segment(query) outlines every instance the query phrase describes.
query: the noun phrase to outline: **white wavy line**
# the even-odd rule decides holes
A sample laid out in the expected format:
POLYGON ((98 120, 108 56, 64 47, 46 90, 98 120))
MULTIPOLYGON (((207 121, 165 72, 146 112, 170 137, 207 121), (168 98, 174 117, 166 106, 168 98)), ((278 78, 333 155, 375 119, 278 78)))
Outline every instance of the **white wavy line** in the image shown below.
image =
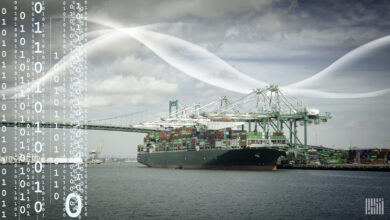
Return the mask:
POLYGON ((320 80, 329 75, 335 72, 339 69, 352 63, 357 61, 359 59, 382 48, 390 45, 390 35, 374 40, 356 48, 343 56, 334 62, 326 68, 314 75, 301 81, 288 85, 285 87, 303 88, 308 87, 315 82, 320 80))
MULTIPOLYGON (((134 38, 142 43, 154 52, 161 58, 184 73, 209 84, 232 91, 247 94, 251 92, 253 88, 266 87, 268 84, 250 77, 240 72, 229 65, 218 57, 206 50, 198 46, 178 38, 164 34, 135 28, 129 29, 122 29, 114 26, 110 26, 125 33, 134 38), (170 52, 182 50, 184 48, 186 49, 185 54, 180 54, 180 57, 170 52), (228 68, 220 75, 219 75, 212 71, 220 71, 224 68, 228 68), (181 57, 194 57, 192 61, 185 60, 181 57), (198 64, 205 61, 207 61, 209 65, 202 66, 198 64), (168 50, 165 48, 168 44, 170 48, 168 50)), ((280 87, 289 93, 289 94, 307 97, 326 98, 349 99, 373 97, 385 94, 390 92, 390 88, 371 92, 361 93, 342 93, 328 92, 311 89, 301 89, 290 86, 280 87)))
POLYGON ((102 21, 99 19, 90 19, 89 21, 108 27, 113 28, 139 41, 151 50, 162 59, 172 66, 184 73, 194 78, 215 86, 237 92, 246 94, 251 92, 253 88, 264 87, 268 85, 267 83, 255 79, 239 71, 212 53, 201 47, 179 38, 169 35, 144 29, 149 26, 127 28, 123 28, 118 25, 108 21, 102 21))
MULTIPOLYGON (((56 75, 60 74, 76 57, 83 52, 79 50, 75 50, 65 56, 52 67, 45 75, 29 84, 19 85, 20 86, 10 88, 3 91, 6 95, 13 95, 10 99, 15 99, 24 98, 28 94, 30 94, 39 87, 38 86, 42 88, 45 84, 47 84, 50 79, 56 75)), ((104 41, 111 40, 117 36, 115 35, 120 35, 117 33, 107 33, 100 37, 88 42, 84 46, 88 49, 92 49, 99 45, 103 45, 104 41)))
POLYGON ((368 98, 380 96, 385 94, 390 93, 390 88, 385 89, 371 92, 361 93, 345 93, 327 92, 319 90, 309 89, 299 89, 292 87, 281 87, 281 89, 285 91, 289 94, 291 95, 304 97, 315 98, 322 98, 343 99, 351 99, 364 98, 368 98))
POLYGON ((264 87, 268 85, 268 84, 250 77, 240 72, 213 54, 200 47, 183 40, 165 34, 139 29, 133 29, 129 30, 122 30, 146 46, 161 58, 174 67, 184 73, 192 77, 212 85, 222 88, 241 93, 250 93, 253 88, 264 87))

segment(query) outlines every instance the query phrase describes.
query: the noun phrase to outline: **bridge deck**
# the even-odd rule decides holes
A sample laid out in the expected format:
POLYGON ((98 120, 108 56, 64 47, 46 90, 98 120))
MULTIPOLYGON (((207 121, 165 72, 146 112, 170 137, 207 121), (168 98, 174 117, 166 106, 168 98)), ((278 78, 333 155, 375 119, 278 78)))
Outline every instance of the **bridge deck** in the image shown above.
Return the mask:
MULTIPOLYGON (((154 129, 141 128, 121 126, 100 125, 86 124, 80 125, 65 123, 40 123, 38 128, 52 128, 56 129, 61 128, 71 129, 73 128, 78 129, 99 130, 114 131, 129 132, 146 133, 150 132, 159 131, 160 130, 154 129)), ((13 127, 37 127, 37 124, 36 124, 29 122, 0 122, 0 126, 13 127)))

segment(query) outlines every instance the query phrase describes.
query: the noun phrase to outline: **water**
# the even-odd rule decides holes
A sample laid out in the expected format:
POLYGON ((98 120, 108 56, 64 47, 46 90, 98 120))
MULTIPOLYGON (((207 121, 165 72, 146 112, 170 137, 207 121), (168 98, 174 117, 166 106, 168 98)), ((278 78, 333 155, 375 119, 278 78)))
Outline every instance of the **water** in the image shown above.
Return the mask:
MULTIPOLYGON (((385 215, 378 219, 389 219, 390 215, 390 172, 303 170, 253 171, 194 170, 184 170, 149 168, 136 163, 129 163, 90 165, 88 169, 88 219, 254 219, 366 219, 365 213, 365 198, 385 198, 385 215)), ((63 206, 61 202, 52 202, 45 211, 47 219, 62 219, 63 206)))
POLYGON ((386 201, 390 201, 390 173, 386 172, 296 170, 260 171, 183 170, 148 168, 138 164, 103 164, 89 167, 89 216, 93 219, 112 219, 115 215, 116 219, 361 219, 368 218, 364 215, 365 209, 365 198, 379 197, 385 199, 385 215, 380 217, 390 219, 390 205, 386 206, 386 201))

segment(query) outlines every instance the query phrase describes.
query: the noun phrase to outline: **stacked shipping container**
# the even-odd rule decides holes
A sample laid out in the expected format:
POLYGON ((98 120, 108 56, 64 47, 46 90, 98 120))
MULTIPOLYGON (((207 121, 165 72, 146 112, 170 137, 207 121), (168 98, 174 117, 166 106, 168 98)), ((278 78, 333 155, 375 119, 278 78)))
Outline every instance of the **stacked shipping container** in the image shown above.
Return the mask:
MULTIPOLYGON (((258 143, 259 140, 268 139, 268 136, 263 136, 263 132, 249 132, 241 130, 233 130, 229 128, 218 130, 209 130, 203 125, 200 124, 192 127, 184 127, 173 129, 169 131, 153 132, 148 133, 144 140, 144 145, 139 145, 138 151, 158 151, 191 150, 195 150, 197 146, 201 149, 215 148, 232 147, 232 148, 245 147, 251 144, 258 143)), ((282 132, 274 132, 270 138, 273 143, 286 143, 286 139, 282 132)))
POLYGON ((351 163, 362 164, 383 164, 390 163, 390 149, 367 149, 365 150, 320 150, 304 151, 300 152, 294 157, 289 157, 290 162, 292 160, 298 163, 305 163, 314 164, 318 163, 323 164, 344 164, 348 163, 353 164, 351 163), (307 153, 307 158, 305 154, 305 153, 307 153))

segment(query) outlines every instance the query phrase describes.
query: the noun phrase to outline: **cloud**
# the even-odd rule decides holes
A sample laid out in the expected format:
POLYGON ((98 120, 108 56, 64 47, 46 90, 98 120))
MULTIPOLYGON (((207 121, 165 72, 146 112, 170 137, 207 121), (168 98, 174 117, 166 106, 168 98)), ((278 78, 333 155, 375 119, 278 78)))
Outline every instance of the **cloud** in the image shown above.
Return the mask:
POLYGON ((159 62, 155 59, 151 58, 147 59, 143 59, 134 55, 130 55, 130 56, 121 57, 114 62, 113 66, 117 72, 123 74, 127 75, 129 74, 142 76, 147 75, 160 75, 165 72, 167 72, 167 70, 168 66, 161 62, 159 62))
POLYGON ((130 76, 115 76, 100 82, 99 81, 95 81, 88 83, 88 88, 89 92, 107 94, 122 94, 147 93, 170 94, 176 92, 178 85, 173 83, 169 83, 163 80, 158 80, 153 77, 142 77, 138 78, 132 75, 130 76))
POLYGON ((102 94, 93 94, 89 95, 86 99, 86 103, 85 107, 90 108, 97 108, 117 106, 124 106, 147 105, 156 105, 160 104, 163 100, 162 96, 154 95, 149 93, 145 93, 145 94, 106 94, 108 95, 102 94))
POLYGON ((88 82, 88 90, 87 107, 100 107, 118 105, 157 104, 161 102, 163 97, 171 95, 177 92, 178 85, 175 83, 168 82, 164 80, 159 80, 153 77, 148 77, 144 76, 138 78, 132 75, 128 76, 123 76, 119 75, 105 80, 88 82))
POLYGON ((86 98, 86 102, 85 107, 89 108, 96 107, 101 107, 113 105, 114 100, 109 96, 102 96, 90 95, 86 98))
POLYGON ((205 83, 201 82, 197 82, 195 86, 197 89, 200 89, 204 87, 205 85, 205 83))
POLYGON ((146 23, 144 22, 153 23, 167 21, 199 19, 212 21, 215 20, 225 19, 238 14, 252 10, 264 10, 274 1, 268 0, 243 0, 239 1, 233 0, 215 0, 206 2, 202 0, 184 1, 169 0, 157 1, 150 0, 136 1, 115 1, 115 3, 101 0, 92 3, 89 9, 92 14, 98 14, 102 16, 109 16, 118 20, 123 20, 146 23), (112 6, 120 3, 121 7, 114 7, 112 6))

